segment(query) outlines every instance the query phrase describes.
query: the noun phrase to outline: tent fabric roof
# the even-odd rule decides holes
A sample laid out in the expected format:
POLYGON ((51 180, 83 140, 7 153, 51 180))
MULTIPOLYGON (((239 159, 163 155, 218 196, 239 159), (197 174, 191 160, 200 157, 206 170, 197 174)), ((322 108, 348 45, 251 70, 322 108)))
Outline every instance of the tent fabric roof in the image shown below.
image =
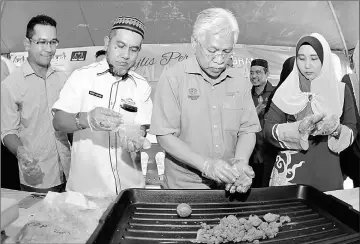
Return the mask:
MULTIPOLYGON (((108 34, 114 19, 121 15, 134 16, 144 21, 146 28, 144 43, 158 44, 189 43, 193 24, 197 15, 201 10, 211 7, 223 7, 231 10, 237 18, 240 29, 239 44, 255 45, 284 46, 294 47, 297 41, 302 35, 313 32, 317 32, 323 34, 334 51, 344 50, 344 46, 330 8, 327 1, 178 1, 99 1, 83 0, 81 1, 7 1, 2 5, 1 28, 1 53, 18 52, 25 51, 22 42, 25 35, 27 24, 31 17, 41 14, 45 14, 54 18, 58 24, 58 37, 60 41, 58 48, 83 47, 90 46, 102 46, 104 37, 108 34)), ((359 37, 359 1, 331 1, 340 24, 348 49, 354 48, 359 37)))

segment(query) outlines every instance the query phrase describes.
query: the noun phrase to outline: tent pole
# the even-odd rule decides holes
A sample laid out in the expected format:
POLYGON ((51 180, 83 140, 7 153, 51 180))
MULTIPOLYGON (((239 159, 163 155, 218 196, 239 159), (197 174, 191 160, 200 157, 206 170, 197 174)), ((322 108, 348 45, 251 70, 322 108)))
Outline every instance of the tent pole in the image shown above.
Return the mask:
POLYGON ((1 1, 1 7, 0 18, 2 18, 3 11, 5 7, 6 0, 2 0, 4 1, 1 1))
POLYGON ((331 2, 332 1, 327 1, 330 8, 335 21, 340 35, 342 41, 344 46, 346 56, 348 59, 349 61, 349 56, 347 47, 343 34, 340 24, 336 15, 335 11, 331 2))
POLYGON ((95 43, 92 36, 90 31, 89 26, 84 15, 82 7, 80 1, 78 1, 78 2, 82 16, 85 23, 86 28, 92 42, 93 46, 95 46, 95 43))

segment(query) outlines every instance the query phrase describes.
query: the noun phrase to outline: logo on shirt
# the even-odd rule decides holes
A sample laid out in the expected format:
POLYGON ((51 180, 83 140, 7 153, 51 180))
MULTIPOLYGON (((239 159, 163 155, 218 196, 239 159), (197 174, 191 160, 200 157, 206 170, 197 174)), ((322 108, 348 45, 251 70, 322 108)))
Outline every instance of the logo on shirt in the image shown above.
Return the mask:
POLYGON ((190 88, 188 91, 188 97, 192 100, 196 100, 198 99, 200 95, 197 89, 195 88, 190 88))
POLYGON ((74 51, 76 52, 72 52, 70 61, 85 61, 86 57, 87 51, 74 51))

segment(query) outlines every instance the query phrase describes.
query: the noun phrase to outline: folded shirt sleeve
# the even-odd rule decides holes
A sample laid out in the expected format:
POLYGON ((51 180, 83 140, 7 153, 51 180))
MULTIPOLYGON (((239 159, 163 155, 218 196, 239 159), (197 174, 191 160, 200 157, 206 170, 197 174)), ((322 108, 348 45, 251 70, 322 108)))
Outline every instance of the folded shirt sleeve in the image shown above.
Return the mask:
POLYGON ((274 103, 271 103, 269 110, 265 115, 264 132, 265 139, 271 144, 278 148, 288 150, 307 150, 309 146, 308 139, 306 138, 302 138, 298 130, 299 125, 301 121, 291 122, 287 122, 286 118, 286 114, 279 109, 274 103))

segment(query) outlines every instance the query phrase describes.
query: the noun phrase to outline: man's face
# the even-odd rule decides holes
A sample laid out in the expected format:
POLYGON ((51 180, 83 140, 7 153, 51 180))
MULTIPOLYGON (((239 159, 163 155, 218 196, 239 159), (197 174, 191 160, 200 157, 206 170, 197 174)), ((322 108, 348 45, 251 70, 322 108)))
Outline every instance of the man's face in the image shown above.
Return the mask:
POLYGON ((109 39, 109 37, 105 37, 105 50, 107 51, 107 55, 106 55, 108 63, 113 66, 113 72, 118 76, 122 76, 126 74, 135 63, 141 48, 142 39, 141 35, 131 31, 123 29, 118 29, 115 36, 109 39))
POLYGON ((52 26, 47 25, 43 25, 37 24, 34 28, 34 35, 29 39, 25 39, 25 48, 29 55, 29 59, 31 60, 40 66, 45 67, 49 66, 52 59, 56 52, 56 46, 54 43, 54 40, 56 43, 57 37, 56 28, 52 26), (53 44, 49 43, 41 43, 45 41, 53 43, 53 44))
POLYGON ((268 72, 265 73, 265 68, 261 66, 251 66, 250 71, 250 80, 254 87, 255 86, 259 86, 263 85, 267 82, 268 76, 268 72))
POLYGON ((210 31, 206 31, 199 41, 192 37, 193 45, 196 45, 196 55, 198 62, 201 67, 209 77, 214 78, 218 78, 225 69, 232 54, 234 45, 234 33, 232 32, 225 35, 213 35, 210 31))

